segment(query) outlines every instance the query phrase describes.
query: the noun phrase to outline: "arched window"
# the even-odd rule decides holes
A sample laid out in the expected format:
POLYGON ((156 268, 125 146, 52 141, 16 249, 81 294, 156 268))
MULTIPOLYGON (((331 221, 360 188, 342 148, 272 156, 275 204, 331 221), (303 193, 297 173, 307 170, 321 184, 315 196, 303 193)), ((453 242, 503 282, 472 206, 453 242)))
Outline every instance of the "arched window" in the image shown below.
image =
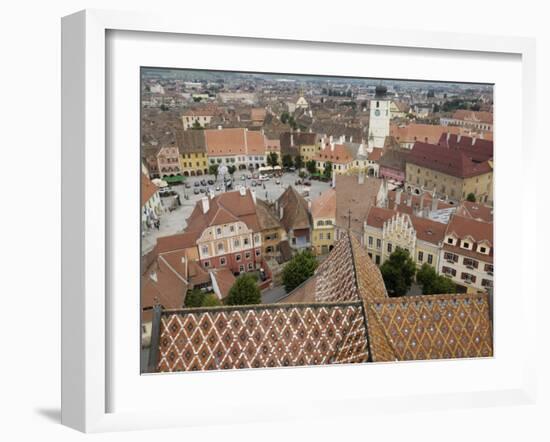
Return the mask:
POLYGON ((317 226, 322 226, 324 225, 324 221, 320 220, 317 222, 317 226))

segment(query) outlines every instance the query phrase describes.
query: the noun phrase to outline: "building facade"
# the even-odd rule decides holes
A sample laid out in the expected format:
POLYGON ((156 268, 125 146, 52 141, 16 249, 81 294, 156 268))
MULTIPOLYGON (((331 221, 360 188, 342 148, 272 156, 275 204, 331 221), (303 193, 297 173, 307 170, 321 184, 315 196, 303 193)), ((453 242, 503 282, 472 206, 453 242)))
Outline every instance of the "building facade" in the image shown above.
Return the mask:
POLYGON ((335 240, 336 208, 336 193, 335 189, 328 189, 312 202, 311 210, 312 222, 312 248, 315 254, 320 255, 325 255, 332 250, 335 240))

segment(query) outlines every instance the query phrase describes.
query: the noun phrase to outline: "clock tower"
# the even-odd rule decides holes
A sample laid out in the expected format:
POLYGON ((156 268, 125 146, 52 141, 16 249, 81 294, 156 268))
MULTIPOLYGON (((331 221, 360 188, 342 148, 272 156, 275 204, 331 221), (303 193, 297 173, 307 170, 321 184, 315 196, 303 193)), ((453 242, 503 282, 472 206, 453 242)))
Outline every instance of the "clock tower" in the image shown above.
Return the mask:
POLYGON ((368 136, 368 146, 370 151, 373 148, 380 148, 384 147, 385 138, 389 136, 390 128, 390 101, 387 96, 387 87, 380 85, 376 87, 375 96, 370 102, 370 110, 368 136))

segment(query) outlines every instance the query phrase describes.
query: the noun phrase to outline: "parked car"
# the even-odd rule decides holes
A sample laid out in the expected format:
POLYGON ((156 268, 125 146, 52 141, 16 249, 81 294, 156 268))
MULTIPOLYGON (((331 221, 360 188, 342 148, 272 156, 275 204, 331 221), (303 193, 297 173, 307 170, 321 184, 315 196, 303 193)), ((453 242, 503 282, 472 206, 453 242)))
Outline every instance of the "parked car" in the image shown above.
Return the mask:
POLYGON ((265 175, 260 175, 259 177, 260 181, 265 181, 269 180, 269 176, 265 175))
POLYGON ((214 183, 214 180, 210 179, 207 181, 209 185, 214 185, 215 181, 214 183))
POLYGON ((309 181, 303 181, 303 185, 307 186, 311 186, 311 182, 309 181))
POLYGON ((256 181, 252 181, 251 184, 252 187, 256 187, 257 185, 256 181))
POLYGON ((195 195, 199 194, 200 192, 198 188, 194 188, 194 191, 193 191, 195 195))
POLYGON ((200 189, 200 193, 204 193, 207 191, 205 189, 201 187, 200 189))
POLYGON ((302 180, 300 179, 299 179, 295 181, 295 185, 300 185, 302 184, 302 180))
POLYGON ((204 179, 203 178, 200 182, 200 183, 202 186, 206 186, 207 184, 206 180, 204 179))
POLYGON ((215 190, 219 192, 221 189, 219 185, 217 186, 216 186, 215 190))
POLYGON ((243 181, 246 180, 246 175, 241 175, 241 178, 239 178, 243 181))
POLYGON ((278 178, 275 182, 275 184, 279 185, 281 182, 278 178))
POLYGON ((187 189, 191 188, 191 186, 189 182, 188 184, 187 181, 184 185, 186 189, 187 187, 187 189))
POLYGON ((201 184, 197 181, 194 183, 194 187, 199 187, 200 185, 201 184))

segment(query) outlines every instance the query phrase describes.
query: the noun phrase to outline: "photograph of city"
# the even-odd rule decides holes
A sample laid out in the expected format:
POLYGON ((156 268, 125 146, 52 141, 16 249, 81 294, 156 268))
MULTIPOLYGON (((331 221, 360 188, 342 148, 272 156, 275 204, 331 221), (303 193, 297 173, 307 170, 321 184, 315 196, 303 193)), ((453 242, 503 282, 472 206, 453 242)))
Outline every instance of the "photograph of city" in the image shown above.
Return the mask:
POLYGON ((141 291, 140 296, 141 373, 154 373, 486 357, 493 357, 494 246, 493 239, 493 85, 449 82, 214 71, 141 67, 140 154, 141 291))

